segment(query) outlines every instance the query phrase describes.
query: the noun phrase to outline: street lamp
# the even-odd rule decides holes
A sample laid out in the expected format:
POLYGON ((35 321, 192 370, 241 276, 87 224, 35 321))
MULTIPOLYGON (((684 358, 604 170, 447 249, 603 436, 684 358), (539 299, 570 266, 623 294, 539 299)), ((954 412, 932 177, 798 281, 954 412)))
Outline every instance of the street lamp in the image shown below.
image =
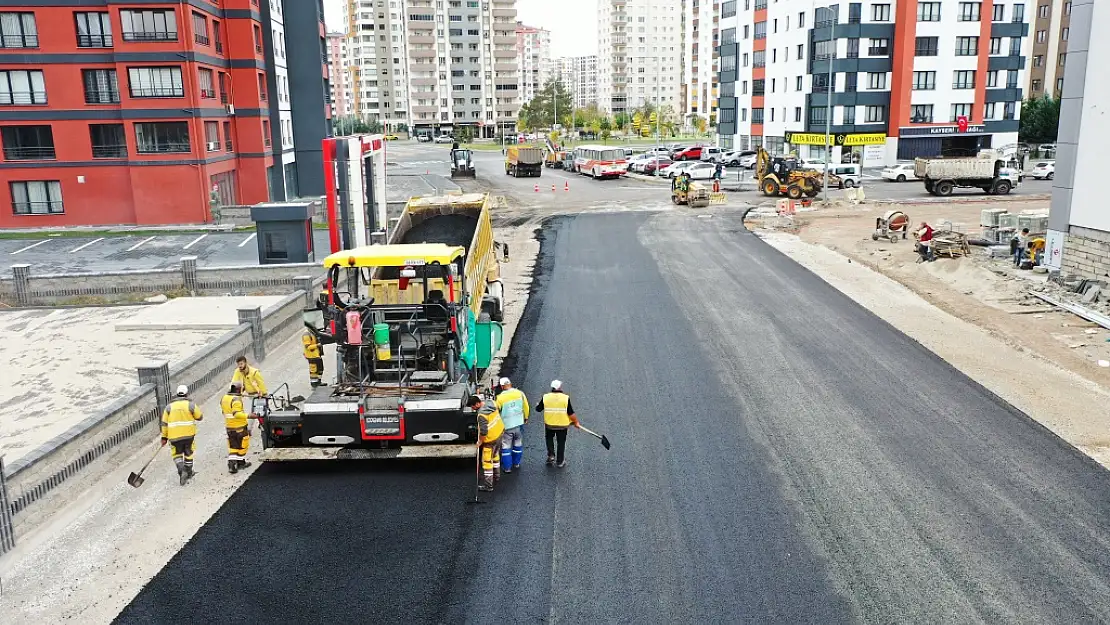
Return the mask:
POLYGON ((832 102, 835 91, 833 87, 833 69, 837 48, 836 33, 835 28, 838 20, 839 4, 827 6, 826 10, 832 12, 832 22, 831 33, 832 51, 829 57, 826 90, 826 121, 825 162, 823 188, 824 204, 828 205, 829 174, 832 142, 831 135, 832 102), (836 11, 832 10, 835 5, 836 11))

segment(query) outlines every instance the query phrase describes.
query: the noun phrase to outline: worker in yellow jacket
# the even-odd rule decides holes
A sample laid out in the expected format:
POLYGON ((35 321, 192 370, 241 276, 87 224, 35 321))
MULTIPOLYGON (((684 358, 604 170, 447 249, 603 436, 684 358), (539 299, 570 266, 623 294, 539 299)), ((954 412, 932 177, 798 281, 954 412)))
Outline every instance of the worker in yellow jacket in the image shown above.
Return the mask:
POLYGON ((245 356, 240 356, 236 361, 237 367, 233 375, 232 382, 238 382, 242 384, 242 389, 244 394, 250 397, 260 397, 267 394, 267 390, 262 376, 258 369, 250 366, 245 356))
POLYGON ((234 474, 239 470, 249 468, 251 464, 246 458, 250 443, 250 432, 249 415, 245 412, 242 397, 242 384, 238 382, 232 382, 229 392, 221 399, 221 410, 224 416, 226 432, 228 441, 228 465, 229 473, 234 474))
POLYGON ((495 405, 484 402, 481 397, 476 395, 469 398, 468 406, 478 414, 479 441, 483 474, 483 480, 479 486, 479 490, 488 492, 493 490, 495 481, 499 480, 500 474, 500 451, 501 439, 504 432, 504 425, 495 405))
POLYGON ((510 378, 503 377, 498 381, 501 391, 496 397, 495 404, 501 416, 504 427, 504 432, 500 448, 501 467, 505 473, 511 473, 513 469, 519 469, 521 466, 523 451, 522 433, 530 415, 530 408, 528 400, 523 392, 513 387, 510 378))
POLYGON ((547 461, 548 466, 556 465, 560 468, 565 468, 567 464, 564 453, 568 429, 572 425, 577 429, 580 425, 569 397, 562 389, 562 381, 554 380, 551 384, 551 391, 544 395, 535 409, 544 414, 547 461))
POLYGON ((305 332, 302 336, 303 350, 303 354, 309 365, 309 373, 311 385, 313 388, 324 385, 321 379, 324 371, 324 363, 322 357, 322 350, 314 334, 310 332, 305 332))
POLYGON ((195 474, 193 470, 193 456, 195 449, 195 438, 197 431, 197 423, 203 419, 201 409, 188 398, 188 387, 181 384, 176 391, 176 398, 164 410, 161 421, 161 445, 172 444, 172 456, 178 471, 180 485, 184 486, 195 474))

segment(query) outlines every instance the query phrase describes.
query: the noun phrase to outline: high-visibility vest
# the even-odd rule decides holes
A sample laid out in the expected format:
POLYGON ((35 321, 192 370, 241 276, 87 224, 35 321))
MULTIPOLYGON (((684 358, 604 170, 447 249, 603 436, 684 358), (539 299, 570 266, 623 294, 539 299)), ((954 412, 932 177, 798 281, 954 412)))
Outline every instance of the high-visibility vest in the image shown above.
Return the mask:
POLYGON ((248 372, 244 376, 240 369, 236 368, 233 376, 232 383, 237 382, 241 383, 244 394, 252 394, 265 395, 267 392, 265 384, 258 368, 248 366, 248 372))
POLYGON ((487 431, 483 440, 487 443, 491 443, 500 439, 504 432, 505 428, 499 412, 496 409, 483 415, 486 420, 487 427, 487 431))
POLYGON ((569 402, 569 396, 561 392, 552 392, 544 395, 542 399, 545 426, 556 428, 564 428, 569 427, 571 423, 567 410, 569 402))
POLYGON ((196 422, 202 419, 202 413, 198 406, 188 399, 179 399, 169 404, 164 411, 161 424, 161 436, 171 441, 176 441, 195 437, 197 430, 196 422))
POLYGON ((321 351, 318 343, 312 335, 305 335, 301 338, 304 344, 303 354, 306 359, 317 359, 321 358, 321 351))
POLYGON ((499 410, 505 429, 511 429, 523 425, 528 415, 529 410, 526 397, 519 389, 511 388, 498 395, 496 399, 496 404, 499 410))
POLYGON ((244 409, 241 396, 236 394, 229 393, 222 398, 221 403, 221 407, 225 420, 225 427, 228 429, 241 429, 247 427, 248 423, 248 416, 244 409))

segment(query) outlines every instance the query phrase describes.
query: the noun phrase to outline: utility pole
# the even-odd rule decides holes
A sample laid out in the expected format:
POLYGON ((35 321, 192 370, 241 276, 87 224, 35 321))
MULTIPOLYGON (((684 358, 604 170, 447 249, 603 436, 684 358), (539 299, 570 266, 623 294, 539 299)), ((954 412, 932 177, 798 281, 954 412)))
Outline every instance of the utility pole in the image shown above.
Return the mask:
POLYGON ((832 146, 831 133, 832 102, 835 91, 832 83, 834 74, 833 69, 837 49, 836 30, 835 30, 839 15, 839 3, 826 8, 832 13, 832 26, 831 31, 832 51, 828 60, 827 88, 826 95, 827 102, 826 107, 826 141, 824 179, 823 185, 824 203, 828 205, 829 172, 832 146), (833 6, 837 7, 835 11, 831 10, 833 6))

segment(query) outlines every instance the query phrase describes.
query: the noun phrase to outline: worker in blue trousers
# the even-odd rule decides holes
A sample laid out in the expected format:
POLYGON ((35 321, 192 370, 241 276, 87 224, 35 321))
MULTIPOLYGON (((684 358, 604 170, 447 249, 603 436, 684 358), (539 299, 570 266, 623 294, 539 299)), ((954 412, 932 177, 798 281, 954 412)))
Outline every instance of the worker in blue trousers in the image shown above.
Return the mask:
POLYGON ((499 379, 500 391, 496 398, 496 405, 501 415, 505 430, 503 435, 501 449, 501 468, 504 473, 511 473, 513 469, 520 469, 523 452, 522 432, 524 424, 528 421, 530 410, 528 400, 523 392, 512 387, 511 380, 505 376, 499 379))

